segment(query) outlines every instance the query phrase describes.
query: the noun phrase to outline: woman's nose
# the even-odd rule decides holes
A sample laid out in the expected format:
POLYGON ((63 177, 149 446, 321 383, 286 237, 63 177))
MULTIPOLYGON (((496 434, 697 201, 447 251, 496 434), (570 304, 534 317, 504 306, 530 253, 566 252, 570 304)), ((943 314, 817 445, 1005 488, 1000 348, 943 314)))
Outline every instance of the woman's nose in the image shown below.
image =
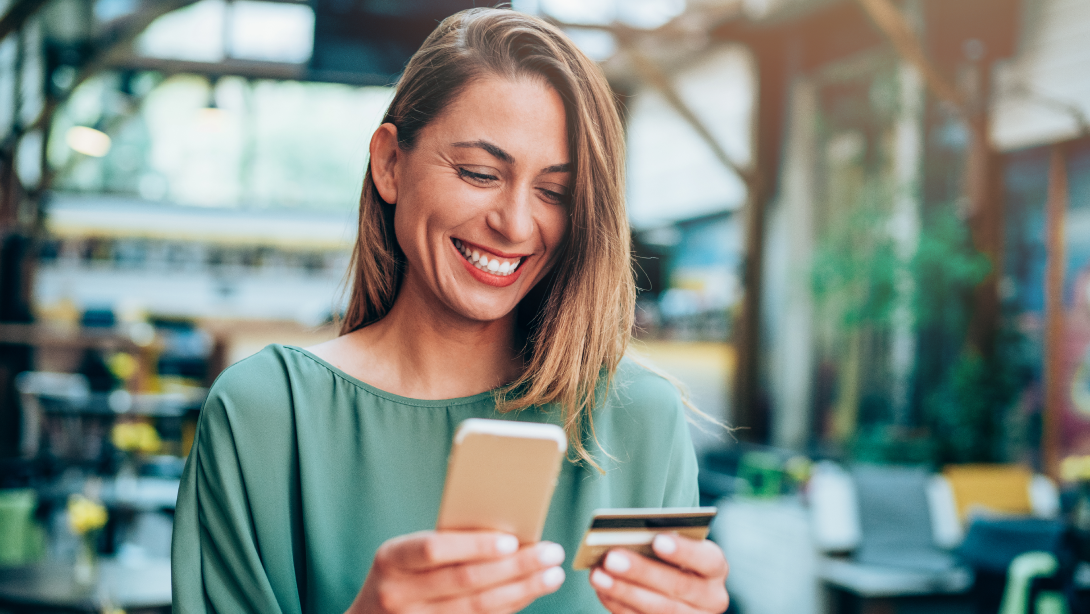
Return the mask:
POLYGON ((523 190, 514 190, 498 201, 487 217, 488 225, 495 231, 504 236, 507 241, 513 244, 525 242, 532 237, 534 224, 532 213, 532 196, 523 190))

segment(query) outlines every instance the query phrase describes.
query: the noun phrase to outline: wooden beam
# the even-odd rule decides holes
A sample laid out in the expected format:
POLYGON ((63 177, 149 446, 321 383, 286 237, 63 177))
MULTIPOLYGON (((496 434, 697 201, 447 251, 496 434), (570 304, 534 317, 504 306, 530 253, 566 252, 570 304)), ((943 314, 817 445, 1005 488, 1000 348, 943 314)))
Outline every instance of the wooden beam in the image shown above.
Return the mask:
POLYGON ((969 222, 975 247, 991 261, 992 271, 975 289, 967 340, 968 349, 990 357, 993 350, 1000 317, 998 282, 1002 267, 1003 220, 1000 158, 990 140, 989 119, 990 63, 975 63, 971 68, 976 71, 980 86, 977 92, 968 97, 944 77, 926 55, 923 45, 905 17, 890 0, 855 0, 893 46, 901 59, 915 67, 921 74, 927 87, 936 98, 949 104, 962 118, 971 133, 964 178, 964 192, 969 204, 969 222))
POLYGON ((751 139, 754 165, 745 208, 744 257, 742 264, 742 278, 743 294, 739 316, 734 329, 733 341, 738 359, 729 387, 731 394, 730 407, 732 426, 739 427, 737 438, 750 442, 767 443, 770 435, 769 402, 762 386, 762 308, 767 205, 773 196, 781 162, 783 133, 786 122, 789 77, 787 53, 782 40, 772 39, 754 45, 756 92, 753 108, 752 131, 751 139))
POLYGON ((112 58, 109 65, 110 69, 155 71, 168 75, 183 73, 214 76, 237 76, 249 79, 286 80, 302 80, 306 78, 306 65, 274 62, 227 59, 221 62, 207 62, 158 58, 129 54, 112 58))
POLYGON ((1045 355, 1044 368, 1045 402, 1043 416, 1042 456, 1045 473, 1056 479, 1059 473, 1061 437, 1061 419, 1067 395, 1063 379, 1064 321, 1063 294, 1066 260, 1065 221, 1068 199, 1067 161, 1063 145, 1053 145, 1051 155, 1046 213, 1045 335, 1045 355))
POLYGON ((753 189, 754 184, 752 171, 734 160, 725 150, 704 123, 681 97, 671 80, 655 63, 644 55, 636 46, 626 41, 621 44, 626 55, 631 61, 642 79, 660 93, 677 113, 695 130, 700 137, 711 149, 717 160, 726 168, 741 178, 749 190, 753 189))
POLYGON ((964 115, 966 114, 965 101, 958 89, 943 76, 928 58, 921 43, 907 20, 890 0, 857 0, 857 2, 894 47, 901 58, 915 67, 923 77, 927 86, 937 98, 951 105, 964 115))
MULTIPOLYGON (((641 80, 659 92, 676 112, 696 131, 698 135, 711 149, 717 160, 726 168, 741 178, 748 188, 752 189, 753 181, 753 174, 750 168, 737 162, 725 150, 704 123, 681 97, 669 76, 653 61, 640 51, 638 38, 647 34, 620 24, 598 25, 574 24, 562 22, 555 19, 547 19, 554 25, 563 28, 604 31, 614 36, 623 52, 631 61, 641 80)), ((677 36, 685 33, 677 31, 675 23, 671 22, 659 28, 656 32, 661 35, 677 36)))

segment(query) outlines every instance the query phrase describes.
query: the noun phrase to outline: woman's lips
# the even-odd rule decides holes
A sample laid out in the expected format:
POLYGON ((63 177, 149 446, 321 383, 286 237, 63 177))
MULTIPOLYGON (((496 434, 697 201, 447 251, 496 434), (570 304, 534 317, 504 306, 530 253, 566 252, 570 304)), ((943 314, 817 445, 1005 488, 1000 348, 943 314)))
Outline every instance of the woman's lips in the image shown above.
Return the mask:
POLYGON ((508 256, 498 255, 480 246, 464 242, 459 239, 453 237, 452 244, 461 257, 463 264, 467 269, 478 281, 496 287, 504 287, 512 284, 521 275, 522 265, 528 256, 508 256))

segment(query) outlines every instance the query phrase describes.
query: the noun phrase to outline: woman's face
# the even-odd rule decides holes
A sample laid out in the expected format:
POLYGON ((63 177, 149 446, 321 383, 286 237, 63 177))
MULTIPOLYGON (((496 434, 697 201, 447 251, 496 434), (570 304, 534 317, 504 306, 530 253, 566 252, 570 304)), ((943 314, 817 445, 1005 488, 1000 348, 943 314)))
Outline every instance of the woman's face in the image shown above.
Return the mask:
POLYGON ((396 129, 388 123, 379 128, 371 144, 372 176, 383 200, 396 204, 394 220, 396 236, 408 262, 402 291, 420 292, 429 304, 434 300, 456 314, 475 321, 494 321, 511 314, 519 302, 550 269, 567 233, 569 193, 572 182, 564 106, 558 94, 540 79, 490 77, 471 84, 433 122, 420 131, 414 148, 409 152, 396 147, 396 129))

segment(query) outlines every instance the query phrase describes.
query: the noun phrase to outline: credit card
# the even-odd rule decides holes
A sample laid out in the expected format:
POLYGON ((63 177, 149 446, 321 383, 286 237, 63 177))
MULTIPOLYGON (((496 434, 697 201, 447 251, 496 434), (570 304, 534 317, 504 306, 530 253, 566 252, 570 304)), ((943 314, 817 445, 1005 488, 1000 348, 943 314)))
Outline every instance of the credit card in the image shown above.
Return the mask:
POLYGON ((573 562, 573 570, 587 569, 598 565, 609 550, 620 546, 652 558, 656 558, 651 547, 654 537, 661 533, 671 532, 697 540, 706 538, 712 521, 718 509, 714 507, 690 507, 686 508, 620 508, 596 510, 589 528, 584 536, 573 562))

